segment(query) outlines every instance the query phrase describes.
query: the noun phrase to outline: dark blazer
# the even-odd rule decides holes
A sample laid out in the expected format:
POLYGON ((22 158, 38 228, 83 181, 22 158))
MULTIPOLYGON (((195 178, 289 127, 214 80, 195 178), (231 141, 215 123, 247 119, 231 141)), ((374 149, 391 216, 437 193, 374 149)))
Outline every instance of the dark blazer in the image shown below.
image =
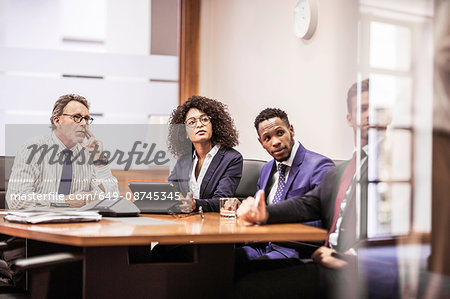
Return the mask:
MULTIPOLYGON (((294 158, 282 196, 282 200, 295 197, 298 197, 313 189, 320 184, 325 174, 333 168, 334 168, 334 163, 329 158, 314 152, 307 150, 299 141, 299 146, 294 158)), ((264 189, 266 195, 269 194, 269 183, 272 176, 277 170, 275 161, 271 160, 265 164, 261 170, 257 186, 258 186, 257 190, 264 189)))
MULTIPOLYGON (((268 206, 267 209, 269 215, 267 223, 307 222, 320 219, 324 228, 330 230, 333 222, 335 202, 343 172, 350 161, 346 161, 335 168, 326 174, 321 184, 315 189, 300 197, 290 199, 275 205, 268 206)), ((345 209, 339 234, 337 250, 344 252, 355 245, 356 241, 356 207, 355 203, 356 193, 356 183, 354 179, 350 187, 351 191, 350 196, 345 209)), ((361 170, 361 204, 365 207, 367 200, 367 159, 361 170)))
MULTIPOLYGON (((237 151, 231 148, 221 147, 211 162, 202 181, 200 188, 200 198, 196 200, 197 210, 200 205, 205 212, 210 211, 219 211, 219 199, 222 197, 233 197, 239 183, 242 175, 243 159, 241 154, 237 151)), ((188 154, 181 157, 177 162, 168 179, 169 182, 173 182, 180 192, 185 196, 189 190, 189 178, 193 160, 192 155, 188 154)))

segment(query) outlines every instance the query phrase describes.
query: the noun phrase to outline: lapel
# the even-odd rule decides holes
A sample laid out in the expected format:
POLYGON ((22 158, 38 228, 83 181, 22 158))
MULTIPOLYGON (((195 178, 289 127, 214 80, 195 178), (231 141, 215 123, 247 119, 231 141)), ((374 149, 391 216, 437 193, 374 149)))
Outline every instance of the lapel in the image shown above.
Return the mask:
POLYGON ((330 230, 333 221, 334 213, 334 209, 336 200, 343 174, 350 161, 349 159, 338 166, 333 170, 331 170, 336 172, 336 175, 334 176, 333 183, 328 186, 330 189, 327 203, 328 203, 326 210, 327 219, 328 223, 326 226, 327 230, 330 230))
POLYGON ((300 167, 303 161, 305 156, 306 150, 301 144, 299 141, 299 146, 296 153, 292 164, 290 170, 289 175, 282 194, 281 200, 285 200, 286 198, 287 192, 290 188, 297 175, 300 171, 300 167))
POLYGON ((266 196, 267 196, 270 190, 268 190, 268 185, 271 177, 275 170, 275 160, 272 160, 268 162, 266 167, 264 167, 265 171, 260 174, 261 176, 261 186, 262 188, 265 192, 266 196))
POLYGON ((204 198, 204 194, 207 187, 216 170, 225 155, 226 149, 222 146, 214 157, 209 166, 202 181, 200 188, 200 198, 204 198))
MULTIPOLYGON (((358 188, 356 188, 358 182, 354 179, 352 182, 347 204, 345 209, 341 226, 344 230, 339 233, 337 250, 346 250, 352 247, 356 243, 357 229, 357 222, 356 199, 358 188)), ((360 183, 360 204, 364 207, 366 206, 367 196, 368 162, 367 158, 361 166, 360 183)), ((367 217, 365 215, 361 215, 361 219, 360 226, 368 219, 362 219, 367 217)))
POLYGON ((178 179, 178 181, 182 194, 187 194, 188 191, 189 193, 189 181, 190 173, 192 165, 192 155, 188 154, 182 162, 179 169, 180 169, 180 175, 178 179))

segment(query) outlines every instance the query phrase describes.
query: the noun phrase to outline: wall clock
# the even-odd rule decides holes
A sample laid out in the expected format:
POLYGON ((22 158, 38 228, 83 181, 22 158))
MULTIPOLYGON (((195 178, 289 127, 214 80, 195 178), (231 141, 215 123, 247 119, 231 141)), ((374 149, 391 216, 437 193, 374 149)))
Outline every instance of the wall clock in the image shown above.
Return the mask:
POLYGON ((317 26, 318 16, 318 12, 316 0, 299 0, 294 10, 294 23, 296 36, 306 40, 310 39, 313 35, 317 26))

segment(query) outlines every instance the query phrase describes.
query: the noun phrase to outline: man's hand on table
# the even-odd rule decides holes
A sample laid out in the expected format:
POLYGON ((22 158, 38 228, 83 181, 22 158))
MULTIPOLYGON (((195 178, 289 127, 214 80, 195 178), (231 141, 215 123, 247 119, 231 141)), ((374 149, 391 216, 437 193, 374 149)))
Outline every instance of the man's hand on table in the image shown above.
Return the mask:
POLYGON ((239 218, 247 225, 258 224, 262 224, 266 222, 268 217, 268 214, 266 210, 265 197, 264 190, 258 191, 259 195, 259 200, 252 197, 249 197, 242 202, 238 209, 236 213, 239 218))

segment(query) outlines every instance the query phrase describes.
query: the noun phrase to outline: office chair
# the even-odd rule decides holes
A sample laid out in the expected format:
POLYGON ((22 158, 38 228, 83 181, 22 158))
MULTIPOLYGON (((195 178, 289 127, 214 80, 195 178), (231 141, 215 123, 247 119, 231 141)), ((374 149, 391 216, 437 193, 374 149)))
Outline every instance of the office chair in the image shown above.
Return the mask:
POLYGON ((336 167, 343 163, 347 161, 348 160, 341 160, 333 159, 333 161, 336 167))
POLYGON ((14 157, 6 156, 0 156, 0 209, 4 209, 6 208, 6 204, 5 200, 8 181, 11 174, 12 167, 14 162, 14 157))
POLYGON ((257 184, 259 176, 261 169, 266 162, 261 160, 249 159, 244 159, 243 162, 242 178, 236 190, 235 195, 241 201, 249 196, 254 196, 257 190, 257 184))
MULTIPOLYGON (((28 271, 29 289, 28 291, 15 287, 1 289, 0 298, 22 299, 23 298, 57 298, 64 294, 66 298, 76 298, 81 297, 81 291, 77 294, 64 292, 64 286, 58 286, 59 289, 57 293, 52 291, 51 278, 51 273, 56 269, 77 262, 81 262, 83 259, 83 253, 70 253, 64 252, 62 253, 55 253, 36 257, 19 259, 14 262, 13 267, 15 271, 28 271)), ((1 246, 6 244, 0 244, 1 246)))
MULTIPOLYGON (((12 286, 4 285, 0 286, 0 298, 48 298, 53 293, 50 291, 51 272, 56 269, 68 264, 82 260, 83 256, 78 253, 58 253, 25 259, 17 257, 25 255, 21 253, 25 248, 25 240, 20 238, 11 237, 6 235, 0 235, 0 251, 3 257, 3 273, 7 275, 10 274, 28 271, 28 275, 30 283, 29 292, 25 292, 24 288, 20 286, 12 286), (6 265, 12 263, 11 269, 6 265)), ((0 209, 6 209, 6 194, 8 182, 10 177, 14 161, 14 157, 6 156, 0 156, 0 209)))

